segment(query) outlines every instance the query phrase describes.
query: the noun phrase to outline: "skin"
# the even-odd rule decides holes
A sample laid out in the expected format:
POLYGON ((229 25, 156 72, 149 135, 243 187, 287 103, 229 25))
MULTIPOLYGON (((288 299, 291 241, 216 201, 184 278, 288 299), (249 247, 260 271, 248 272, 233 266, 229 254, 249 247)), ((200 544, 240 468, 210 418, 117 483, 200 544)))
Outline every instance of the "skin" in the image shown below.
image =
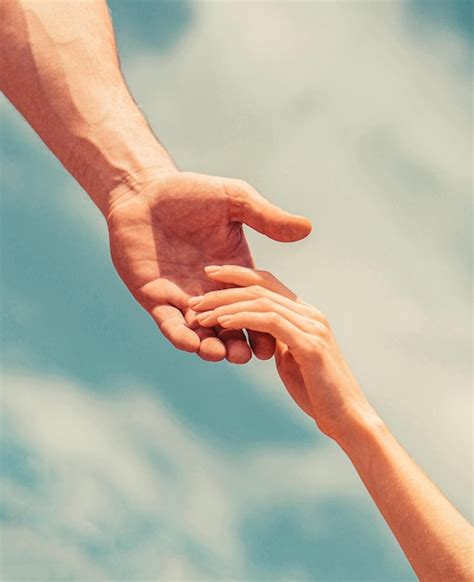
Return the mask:
MULTIPOLYGON (((248 185, 237 180, 210 177, 192 173, 172 172, 155 179, 136 196, 127 193, 116 200, 107 214, 112 258, 117 271, 138 302, 151 314, 165 336, 179 349, 198 353, 207 360, 221 360, 227 355, 227 359, 235 363, 246 363, 251 357, 251 351, 241 330, 224 331, 217 324, 211 328, 200 326, 187 302, 189 296, 221 287, 204 275, 203 266, 212 261, 227 261, 229 257, 237 264, 251 266, 253 262, 242 228, 243 221, 277 240, 286 241, 295 240, 301 231, 299 225, 293 230, 287 226, 298 221, 269 203, 248 185)), ((276 344, 270 335, 256 331, 249 334, 250 343, 259 359, 271 358, 276 344)), ((303 229, 308 223, 301 219, 303 229)))
POLYGON ((474 545, 472 527, 460 514, 406 453, 368 402, 338 347, 327 319, 319 310, 301 300, 270 273, 234 265, 206 267, 205 272, 210 279, 232 287, 191 298, 189 303, 203 327, 219 325, 228 330, 245 328, 272 335, 276 342, 275 360, 278 372, 289 393, 298 406, 315 421, 320 430, 338 443, 350 459, 420 580, 434 582, 454 581, 469 582, 474 579, 473 556, 474 545))
MULTIPOLYGON (((218 326, 206 328, 199 325, 187 303, 188 296, 218 288, 220 284, 203 277, 203 265, 213 262, 254 266, 242 229, 243 223, 278 241, 291 242, 306 237, 312 229, 309 220, 285 212, 270 203, 244 181, 179 171, 148 125, 128 90, 120 69, 111 19, 105 0, 4 0, 0 4, 0 88, 68 171, 82 186, 107 220, 112 259, 120 277, 142 307, 148 311, 168 339, 179 349, 196 353, 205 360, 217 361, 225 357, 236 364, 250 360, 251 352, 242 331, 225 332, 218 326)), ((265 360, 273 355, 274 341, 267 333, 250 332, 250 344, 256 356, 265 360)))
POLYGON ((269 203, 243 181, 179 171, 146 122, 126 86, 120 70, 111 20, 104 0, 4 0, 0 5, 0 88, 90 197, 107 219, 113 263, 128 289, 159 325, 164 334, 177 348, 198 353, 203 359, 218 360, 226 356, 231 362, 244 363, 251 355, 241 330, 247 328, 254 353, 261 358, 271 357, 276 342, 276 362, 281 377, 297 404, 346 451, 421 580, 472 580, 470 566, 471 528, 406 454, 368 404, 337 347, 326 319, 268 274, 244 268, 254 266, 241 226, 245 223, 277 241, 290 242, 306 237, 312 228, 308 220, 287 213, 269 203), (218 269, 205 276, 202 267, 210 262, 231 263, 241 267, 218 269), (207 292, 203 300, 188 301, 190 296, 207 292), (233 284, 239 289, 218 290, 233 284))

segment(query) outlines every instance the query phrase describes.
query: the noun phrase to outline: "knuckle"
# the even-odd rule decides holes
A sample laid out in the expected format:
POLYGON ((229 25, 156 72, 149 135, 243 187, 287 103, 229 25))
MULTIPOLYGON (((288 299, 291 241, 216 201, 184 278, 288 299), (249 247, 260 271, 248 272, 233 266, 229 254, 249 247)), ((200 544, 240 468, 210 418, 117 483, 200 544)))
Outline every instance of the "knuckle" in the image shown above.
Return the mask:
POLYGON ((311 318, 306 318, 306 322, 308 326, 309 332, 310 333, 314 335, 318 334, 319 328, 319 322, 311 318))
POLYGON ((267 313, 267 321, 272 325, 276 325, 278 324, 280 320, 280 315, 273 311, 267 313))
POLYGON ((308 316, 312 319, 317 321, 318 320, 319 320, 320 313, 318 309, 313 306, 309 305, 308 307, 307 305, 308 316))
POLYGON ((248 188, 247 184, 243 180, 237 179, 227 179, 224 183, 224 189, 229 201, 230 205, 230 209, 231 213, 238 215, 247 204, 248 192, 248 188))
POLYGON ((267 311, 271 309, 273 306, 273 304, 271 300, 267 297, 260 297, 258 301, 260 307, 265 310, 267 311))
POLYGON ((326 324, 327 323, 327 319, 323 312, 322 312, 317 308, 311 305, 307 305, 307 306, 309 317, 316 321, 326 324))
POLYGON ((253 285, 248 288, 252 295, 256 297, 261 297, 264 293, 264 289, 262 286, 258 285, 253 285))
POLYGON ((311 335, 306 335, 302 343, 302 348, 305 353, 314 356, 321 356, 324 348, 324 344, 321 339, 315 336, 311 335))
POLYGON ((327 339, 329 335, 329 331, 328 327, 324 323, 318 322, 317 325, 316 331, 318 336, 323 339, 327 339))
POLYGON ((319 312, 319 321, 327 328, 329 327, 329 323, 327 318, 325 314, 322 312, 318 310, 319 312))
POLYGON ((297 303, 301 303, 305 308, 307 313, 310 318, 320 322, 329 327, 328 319, 324 313, 319 309, 313 305, 304 301, 297 299, 297 303))

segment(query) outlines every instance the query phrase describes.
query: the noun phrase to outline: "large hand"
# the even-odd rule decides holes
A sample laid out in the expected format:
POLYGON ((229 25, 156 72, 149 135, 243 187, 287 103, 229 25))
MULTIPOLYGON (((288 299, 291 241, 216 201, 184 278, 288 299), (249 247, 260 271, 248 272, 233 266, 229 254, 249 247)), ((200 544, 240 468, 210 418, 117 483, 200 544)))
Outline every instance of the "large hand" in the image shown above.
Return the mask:
MULTIPOLYGON (((183 172, 169 172, 149 181, 139 193, 126 192, 114 200, 106 216, 108 225, 112 258, 117 271, 135 298, 151 315, 170 342, 179 349, 198 353, 203 359, 217 361, 226 358, 233 363, 244 363, 250 359, 251 353, 242 331, 224 330, 218 326, 207 328, 198 325, 194 311, 188 307, 188 297, 223 287, 221 283, 211 281, 205 274, 204 265, 229 263, 252 267, 253 261, 242 228, 242 222, 277 241, 290 242, 303 238, 311 231, 311 224, 307 219, 289 214, 268 202, 243 181, 183 172)), ((249 339, 254 352, 261 359, 270 358, 274 352, 274 340, 269 334, 251 331, 249 339)))

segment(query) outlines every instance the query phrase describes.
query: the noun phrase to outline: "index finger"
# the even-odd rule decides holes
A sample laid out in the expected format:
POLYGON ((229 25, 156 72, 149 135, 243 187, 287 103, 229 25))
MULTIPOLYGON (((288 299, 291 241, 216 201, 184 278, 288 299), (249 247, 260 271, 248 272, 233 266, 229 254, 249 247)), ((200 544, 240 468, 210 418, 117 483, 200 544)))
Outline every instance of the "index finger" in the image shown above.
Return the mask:
POLYGON ((291 299, 297 299, 297 296, 271 273, 266 271, 244 267, 236 265, 212 265, 204 268, 207 276, 211 279, 217 281, 238 286, 243 286, 258 285, 291 299))
POLYGON ((263 288, 259 285, 252 285, 248 287, 236 287, 208 292, 201 296, 196 297, 192 297, 188 300, 190 305, 195 312, 201 313, 209 310, 213 310, 221 306, 248 300, 261 299, 268 299, 276 303, 300 312, 305 310, 305 306, 280 294, 274 292, 263 288))

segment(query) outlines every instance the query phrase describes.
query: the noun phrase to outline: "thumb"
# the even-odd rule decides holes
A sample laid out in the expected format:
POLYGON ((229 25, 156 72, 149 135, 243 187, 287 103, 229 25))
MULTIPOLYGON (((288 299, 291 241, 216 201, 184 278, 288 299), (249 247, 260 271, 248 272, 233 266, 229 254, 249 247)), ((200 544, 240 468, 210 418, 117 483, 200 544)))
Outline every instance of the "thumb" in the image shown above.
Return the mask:
POLYGON ((238 180, 226 180, 226 190, 231 199, 231 219, 246 224, 261 233, 275 240, 282 242, 293 242, 305 238, 312 230, 311 222, 306 218, 289 213, 274 205, 258 193, 255 189, 245 182, 238 180))

